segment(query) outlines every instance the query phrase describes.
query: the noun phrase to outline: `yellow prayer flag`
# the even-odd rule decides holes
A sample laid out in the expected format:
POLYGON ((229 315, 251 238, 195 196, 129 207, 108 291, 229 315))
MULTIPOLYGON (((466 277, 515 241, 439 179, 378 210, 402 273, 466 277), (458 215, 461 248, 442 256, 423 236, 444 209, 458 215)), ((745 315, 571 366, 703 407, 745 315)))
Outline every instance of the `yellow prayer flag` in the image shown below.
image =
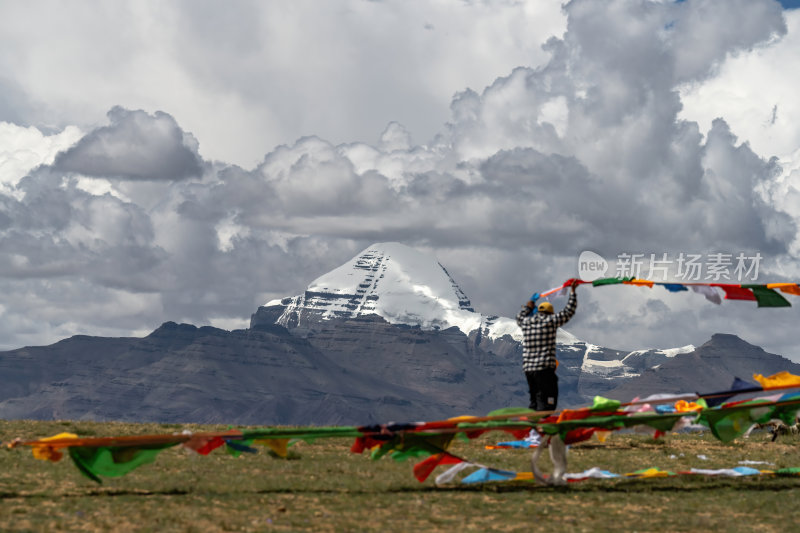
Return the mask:
POLYGON ((605 443, 608 437, 611 433, 611 431, 599 430, 595 430, 594 435, 600 443, 605 443))
POLYGON ((287 458, 288 454, 288 446, 289 438, 277 438, 273 439, 257 439, 252 442, 263 445, 267 447, 272 450, 275 454, 282 458, 287 458))
POLYGON ((794 375, 786 371, 784 371, 765 377, 760 374, 754 374, 752 378, 761 385, 763 389, 768 390, 774 388, 784 388, 794 386, 800 387, 800 376, 794 375))
POLYGON ((654 467, 642 471, 630 473, 626 473, 625 476, 646 478, 665 477, 669 477, 669 472, 660 469, 656 467, 654 467))
MULTIPOLYGON (((32 454, 35 459, 54 462, 58 462, 63 457, 63 453, 61 452, 55 446, 44 444, 35 444, 32 448, 32 454)), ((61 433, 53 436, 41 439, 38 442, 42 443, 64 439, 78 438, 77 434, 67 433, 61 433)))

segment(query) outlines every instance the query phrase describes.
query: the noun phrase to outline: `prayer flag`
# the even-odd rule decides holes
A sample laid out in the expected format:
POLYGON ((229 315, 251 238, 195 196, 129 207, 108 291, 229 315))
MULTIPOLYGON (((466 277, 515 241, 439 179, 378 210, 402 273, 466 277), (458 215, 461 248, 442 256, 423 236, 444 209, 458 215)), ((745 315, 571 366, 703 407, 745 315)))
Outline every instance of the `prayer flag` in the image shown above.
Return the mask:
POLYGON ((777 292, 762 285, 743 285, 742 288, 751 289, 758 303, 758 307, 790 307, 791 305, 786 299, 777 292))
POLYGON ((714 407, 726 402, 728 400, 734 396, 745 393, 762 391, 764 389, 760 386, 754 385, 734 376, 734 380, 729 390, 710 393, 698 394, 698 396, 704 398, 709 407, 714 407))
POLYGON ((634 279, 633 277, 620 278, 614 277, 607 278, 601 278, 593 281, 592 284, 594 286, 608 285, 615 284, 621 284, 627 281, 630 281, 634 279))
POLYGON ((183 443, 183 446, 196 452, 202 455, 208 455, 211 451, 224 445, 225 443, 224 439, 218 436, 213 437, 199 436, 194 436, 187 441, 183 443))
MULTIPOLYGON (((59 451, 59 447, 46 444, 40 445, 38 444, 33 446, 32 450, 32 454, 35 459, 41 460, 45 460, 53 462, 58 462, 63 457, 63 453, 59 451)), ((78 438, 77 434, 67 433, 62 433, 38 440, 41 442, 53 441, 61 439, 78 438)))
POLYGON ((715 288, 710 286, 704 285, 690 285, 692 290, 697 293, 703 294, 705 298, 715 304, 720 305, 721 303, 721 298, 719 294, 715 288))
POLYGON ((630 279, 632 280, 623 281, 623 284, 626 284, 638 286, 646 286, 650 288, 652 288, 654 284, 654 282, 649 280, 639 279, 630 279))
POLYGON ((796 283, 773 283, 765 285, 769 289, 778 289, 782 292, 795 295, 800 295, 800 286, 796 283))
POLYGON ((288 445, 289 439, 283 438, 281 439, 259 439, 253 440, 254 444, 259 444, 263 445, 267 447, 273 452, 277 455, 282 458, 288 458, 288 445))
POLYGON ((725 293, 725 299, 732 300, 746 300, 755 301, 756 297, 750 289, 743 288, 739 285, 725 284, 712 284, 712 286, 721 288, 725 293))
POLYGON ((256 449, 251 447, 250 445, 254 441, 250 440, 225 440, 226 448, 226 452, 232 456, 237 457, 243 453, 257 453, 256 449))
POLYGON ((125 475, 139 466, 153 462, 158 454, 165 449, 175 445, 176 443, 150 445, 139 447, 69 447, 69 453, 71 458, 80 471, 89 478, 101 484, 99 476, 112 477, 117 477, 125 475))
POLYGON ((413 469, 415 477, 421 482, 425 481, 437 466, 448 464, 457 464, 464 461, 460 458, 456 457, 447 453, 441 453, 432 455, 426 459, 415 465, 413 469))
POLYGON ((501 481, 512 480, 516 478, 516 472, 489 468, 481 468, 463 479, 462 482, 466 484, 471 483, 478 483, 492 481, 501 481))
POLYGON ((598 395, 593 398, 593 404, 590 409, 593 411, 615 411, 619 409, 622 403, 618 400, 609 399, 598 395))
POLYGON ((800 386, 800 376, 794 375, 786 371, 784 371, 765 377, 760 374, 754 374, 753 379, 759 383, 762 387, 765 390, 795 386, 800 386))

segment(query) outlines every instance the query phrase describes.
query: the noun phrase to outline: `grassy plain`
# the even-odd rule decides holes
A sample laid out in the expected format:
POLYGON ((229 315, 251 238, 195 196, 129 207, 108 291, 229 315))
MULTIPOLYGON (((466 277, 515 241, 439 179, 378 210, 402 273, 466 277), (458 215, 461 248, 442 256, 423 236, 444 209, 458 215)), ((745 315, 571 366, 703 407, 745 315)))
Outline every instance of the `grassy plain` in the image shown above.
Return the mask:
MULTIPOLYGON (((27 448, 0 451, 0 531, 155 531, 546 531, 595 532, 610 531, 789 531, 800 525, 800 477, 712 478, 700 476, 651 479, 590 480, 560 488, 543 487, 527 482, 434 486, 433 476, 423 485, 412 476, 412 462, 396 462, 388 458, 377 461, 349 452, 350 440, 331 439, 294 445, 289 460, 275 459, 264 451, 235 458, 218 450, 205 458, 176 447, 163 451, 154 464, 146 465, 121 478, 105 479, 101 486, 83 477, 67 458, 56 464, 35 460, 27 448)), ((755 468, 767 469, 800 466, 800 438, 786 435, 773 442, 763 432, 725 445, 706 435, 672 434, 658 441, 637 434, 615 434, 603 445, 594 440, 570 448, 570 473, 597 466, 620 474, 652 466, 675 471, 696 468, 733 468, 741 461, 766 461, 755 468)), ((0 440, 39 438, 66 431, 88 436, 168 433, 185 429, 211 431, 227 428, 211 426, 70 422, 0 421, 0 440)), ((504 433, 494 432, 467 443, 457 441, 452 451, 475 462, 518 471, 530 471, 528 450, 487 451, 483 446, 507 439, 504 433)))

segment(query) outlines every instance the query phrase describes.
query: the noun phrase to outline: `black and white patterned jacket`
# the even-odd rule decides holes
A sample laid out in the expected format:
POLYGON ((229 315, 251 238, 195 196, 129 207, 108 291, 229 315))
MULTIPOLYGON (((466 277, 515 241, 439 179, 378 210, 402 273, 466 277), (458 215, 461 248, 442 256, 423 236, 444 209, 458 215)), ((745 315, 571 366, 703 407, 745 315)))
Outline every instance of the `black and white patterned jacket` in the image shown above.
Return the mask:
POLYGON ((556 336, 558 328, 569 321, 577 309, 577 299, 576 294, 572 292, 565 307, 561 312, 553 314, 545 313, 537 313, 530 315, 532 310, 526 306, 518 313, 516 320, 523 333, 523 368, 524 372, 538 371, 550 368, 556 368, 556 336))

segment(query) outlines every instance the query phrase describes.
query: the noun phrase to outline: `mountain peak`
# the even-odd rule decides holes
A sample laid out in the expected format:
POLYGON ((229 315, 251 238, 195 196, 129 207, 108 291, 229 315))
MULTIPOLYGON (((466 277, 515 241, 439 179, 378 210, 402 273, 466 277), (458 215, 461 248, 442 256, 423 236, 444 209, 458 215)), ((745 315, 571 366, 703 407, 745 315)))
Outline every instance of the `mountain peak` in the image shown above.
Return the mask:
POLYGON ((708 341, 699 347, 701 349, 737 350, 762 350, 762 349, 745 341, 739 337, 733 334, 721 333, 714 333, 709 341, 708 341))
POLYGON ((251 326, 268 321, 291 328, 303 325, 313 319, 353 318, 370 314, 379 315, 390 323, 417 326, 427 329, 444 329, 455 326, 465 333, 480 329, 489 336, 518 335, 516 324, 511 319, 484 316, 475 312, 468 297, 434 256, 397 242, 384 242, 371 245, 344 264, 312 281, 302 295, 268 302, 252 317, 251 326))
POLYGON ((473 312, 470 301, 446 270, 434 257, 402 244, 394 242, 372 244, 348 262, 313 281, 307 291, 351 296, 352 304, 358 306, 358 314, 374 310, 379 305, 385 310, 389 307, 397 307, 401 300, 413 307, 423 304, 427 306, 436 301, 442 309, 453 309, 473 312), (380 296, 380 303, 376 303, 375 296, 380 296))

